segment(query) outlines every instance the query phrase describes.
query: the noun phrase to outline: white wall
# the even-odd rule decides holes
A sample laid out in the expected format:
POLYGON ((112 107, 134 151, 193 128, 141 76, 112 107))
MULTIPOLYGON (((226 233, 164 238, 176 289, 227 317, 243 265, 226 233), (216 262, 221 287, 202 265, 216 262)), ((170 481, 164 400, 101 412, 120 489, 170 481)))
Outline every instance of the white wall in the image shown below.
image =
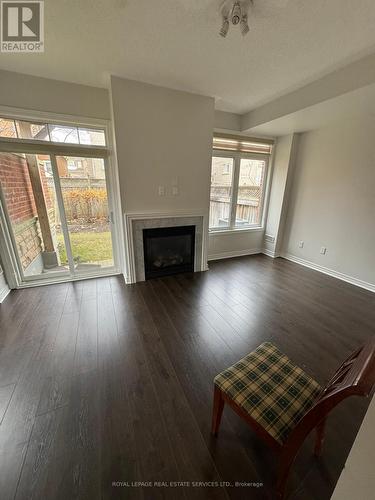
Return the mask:
POLYGON ((188 209, 203 210, 206 214, 208 209, 212 140, 214 124, 214 99, 206 97, 118 78, 112 77, 111 88, 113 112, 123 212, 168 211, 188 209), (177 196, 172 195, 172 184, 177 182, 179 191, 177 196), (166 196, 159 196, 158 191, 159 186, 165 186, 166 196))
POLYGON ((265 235, 275 238, 273 242, 265 240, 263 246, 266 252, 272 256, 278 256, 280 252, 283 236, 283 230, 287 213, 288 193, 289 192, 294 168, 294 161, 297 139, 296 135, 291 134, 279 138, 276 143, 273 156, 272 176, 269 203, 265 231, 265 235))
POLYGON ((209 233, 208 258, 209 260, 246 255, 254 253, 259 253, 262 251, 264 230, 256 231, 237 231, 226 233, 209 233))
POLYGON ((229 132, 237 132, 241 131, 241 115, 233 113, 220 111, 215 109, 215 116, 214 125, 216 129, 225 130, 229 132))
POLYGON ((338 482, 331 500, 368 500, 374 497, 375 483, 374 465, 375 461, 374 433, 375 417, 375 398, 371 402, 362 424, 338 482))
POLYGON ((109 93, 107 89, 93 87, 65 82, 0 70, 0 105, 17 108, 68 115, 72 115, 90 118, 110 119, 110 112, 109 93))
MULTIPOLYGON (((210 175, 214 126, 231 127, 236 125, 236 115, 214 112, 214 101, 210 98, 113 77, 111 81, 111 90, 122 203, 124 212, 170 211, 195 209, 208 212, 209 202, 210 175), (172 196, 172 184, 178 180, 179 196, 172 196), (165 186, 166 196, 159 196, 158 191, 159 186, 165 186)), ((260 252, 263 244, 263 231, 249 232, 210 234, 208 253, 210 259, 260 252)))
MULTIPOLYGON (((292 135, 289 135, 278 138, 275 146, 273 164, 273 168, 271 184, 271 190, 269 204, 269 208, 266 226, 266 234, 272 236, 276 239, 278 234, 281 212, 284 196, 285 188, 289 165, 293 137, 292 135)), ((274 245, 270 249, 274 250, 274 245)))
POLYGON ((355 118, 301 135, 298 150, 295 173, 291 193, 284 236, 283 251, 290 255, 370 284, 375 284, 375 143, 374 139, 375 117, 369 115, 355 118), (322 246, 327 247, 327 254, 322 256, 319 252, 322 246), (304 248, 297 248, 300 240, 304 240, 304 248))

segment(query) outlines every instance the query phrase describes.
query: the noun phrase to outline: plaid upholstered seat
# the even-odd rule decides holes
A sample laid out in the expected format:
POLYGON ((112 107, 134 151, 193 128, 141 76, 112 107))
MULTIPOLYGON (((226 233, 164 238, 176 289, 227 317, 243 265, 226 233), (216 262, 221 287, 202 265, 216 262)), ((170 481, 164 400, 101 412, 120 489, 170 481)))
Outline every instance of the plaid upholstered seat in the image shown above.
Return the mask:
POLYGON ((282 445, 291 431, 302 417, 310 408, 319 395, 322 389, 318 383, 300 368, 292 363, 287 356, 271 343, 267 342, 262 344, 255 350, 215 377, 214 381, 216 386, 245 411, 277 441, 282 445))

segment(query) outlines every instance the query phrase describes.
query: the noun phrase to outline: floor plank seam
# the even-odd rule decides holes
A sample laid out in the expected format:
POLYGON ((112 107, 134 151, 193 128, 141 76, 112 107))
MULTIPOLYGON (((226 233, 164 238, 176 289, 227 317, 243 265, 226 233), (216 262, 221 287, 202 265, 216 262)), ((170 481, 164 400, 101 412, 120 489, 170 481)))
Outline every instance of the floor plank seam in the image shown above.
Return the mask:
POLYGON ((1 426, 3 422, 6 415, 8 409, 10 405, 14 394, 16 389, 17 384, 9 384, 6 386, 3 387, 8 387, 10 385, 14 385, 14 387, 12 393, 10 397, 7 405, 6 406, 6 410, 5 408, 4 413, 0 422, 0 424, 1 426))
MULTIPOLYGON (((206 443, 205 439, 190 405, 186 394, 180 379, 172 361, 169 356, 168 356, 174 372, 176 378, 179 382, 180 387, 182 392, 190 414, 192 418, 195 423, 195 426, 199 434, 204 445, 208 452, 217 474, 220 481, 224 481, 222 477, 218 470, 213 457, 206 443)), ((168 318, 168 320, 172 327, 176 332, 178 334, 177 330, 163 304, 160 305, 164 308, 165 313, 168 318)), ((150 315, 152 319, 152 315, 149 309, 142 296, 143 301, 146 307, 149 311, 150 315)), ((163 344, 164 349, 167 353, 166 347, 162 338, 160 339, 163 344)), ((225 487, 225 493, 228 499, 230 498, 228 494, 225 487)), ((157 327, 154 322, 155 329, 157 329, 157 327)))

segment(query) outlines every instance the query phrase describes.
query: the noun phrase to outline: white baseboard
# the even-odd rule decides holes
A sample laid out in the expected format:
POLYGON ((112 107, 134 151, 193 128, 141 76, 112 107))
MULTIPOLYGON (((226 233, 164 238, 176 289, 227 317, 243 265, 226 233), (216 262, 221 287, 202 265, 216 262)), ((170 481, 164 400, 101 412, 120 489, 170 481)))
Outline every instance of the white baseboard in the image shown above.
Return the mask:
POLYGON ((236 257, 258 254, 262 253, 262 249, 249 249, 245 250, 224 252, 208 255, 208 261, 214 260, 218 260, 236 257))
POLYGON ((7 287, 0 290, 0 304, 2 303, 10 292, 10 289, 7 287))
POLYGON ((375 292, 375 284, 369 283, 337 271, 332 270, 323 266, 316 264, 310 261, 305 260, 288 253, 282 253, 281 257, 293 262, 309 268, 330 276, 373 292, 375 292))
POLYGON ((266 249, 262 249, 261 253, 262 253, 270 257, 275 258, 280 257, 280 254, 277 253, 271 250, 266 249))

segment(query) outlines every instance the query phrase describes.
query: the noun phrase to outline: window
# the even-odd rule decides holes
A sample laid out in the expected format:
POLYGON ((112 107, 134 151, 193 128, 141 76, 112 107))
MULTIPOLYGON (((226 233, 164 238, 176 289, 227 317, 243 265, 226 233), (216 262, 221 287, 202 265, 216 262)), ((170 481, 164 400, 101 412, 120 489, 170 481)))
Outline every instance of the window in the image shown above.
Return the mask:
POLYGON ((9 254, 16 285, 44 280, 50 282, 110 274, 118 270, 118 242, 114 212, 115 201, 112 188, 109 153, 105 122, 82 127, 78 124, 65 122, 63 117, 60 122, 44 118, 35 120, 21 117, 0 117, 0 173, 1 201, 0 222, 7 244, 12 250, 9 254))
POLYGON ((216 156, 214 156, 212 160, 211 179, 210 214, 210 227, 219 228, 228 228, 230 225, 231 205, 232 195, 233 173, 234 159, 216 156))
POLYGON ((37 123, 14 119, 0 118, 0 137, 15 139, 23 139, 61 143, 85 145, 98 146, 106 146, 105 132, 103 129, 85 128, 67 125, 47 123, 37 123))
POLYGON ((266 165, 265 160, 245 158, 240 158, 240 165, 236 211, 235 226, 240 227, 252 225, 260 225, 262 216, 262 207, 264 180, 266 165))
POLYGON ((271 152, 271 144, 263 144, 250 141, 222 138, 215 138, 211 174, 210 209, 210 217, 209 224, 210 230, 227 230, 256 227, 261 226, 263 214, 265 188, 267 176, 268 159, 271 152))

